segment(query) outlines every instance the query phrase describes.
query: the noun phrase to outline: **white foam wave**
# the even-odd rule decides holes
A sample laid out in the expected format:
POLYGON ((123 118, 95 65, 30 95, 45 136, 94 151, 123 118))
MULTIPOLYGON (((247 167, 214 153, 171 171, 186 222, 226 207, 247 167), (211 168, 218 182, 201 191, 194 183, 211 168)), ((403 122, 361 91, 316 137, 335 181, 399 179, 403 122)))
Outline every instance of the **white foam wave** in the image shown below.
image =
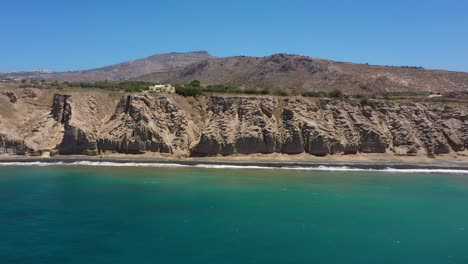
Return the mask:
POLYGON ((49 166, 64 165, 64 163, 62 162, 0 162, 0 166, 42 166, 40 167, 49 166))
POLYGON ((199 164, 193 166, 197 168, 216 169, 275 169, 275 167, 261 166, 245 165, 227 165, 209 164, 199 164))
POLYGON ((292 167, 280 167, 281 169, 294 170, 302 170, 321 171, 358 171, 356 172, 363 171, 377 171, 373 169, 353 168, 346 166, 326 166, 306 167, 298 166, 294 166, 292 167))
POLYGON ((77 166, 90 166, 111 167, 191 167, 188 165, 186 165, 174 163, 149 163, 127 162, 122 162, 124 163, 116 162, 105 162, 83 161, 75 161, 77 162, 67 163, 64 165, 77 166))
POLYGON ((352 172, 353 171, 357 172, 362 171, 372 172, 375 171, 379 172, 400 173, 438 173, 451 174, 455 173, 462 174, 468 174, 468 170, 444 169, 400 169, 388 167, 383 169, 376 169, 368 168, 370 169, 358 168, 353 168, 345 166, 338 166, 340 167, 332 166, 319 166, 317 167, 282 167, 282 169, 308 170, 317 171, 348 171, 352 172))
POLYGON ((175 163, 154 163, 132 162, 85 161, 67 162, 37 162, 0 162, 0 166, 81 166, 113 167, 144 167, 167 168, 188 168, 221 169, 248 169, 275 170, 273 169, 288 170, 315 171, 332 171, 355 172, 376 172, 399 173, 431 173, 454 174, 468 174, 468 170, 444 169, 398 169, 389 167, 384 169, 360 168, 356 168, 345 166, 312 166, 308 167, 304 166, 291 166, 273 167, 269 166, 239 165, 204 164, 191 165, 187 165, 175 163))
POLYGON ((391 168, 387 168, 381 171, 389 172, 408 173, 450 173, 448 174, 455 173, 468 174, 468 170, 464 170, 446 169, 399 169, 391 168))

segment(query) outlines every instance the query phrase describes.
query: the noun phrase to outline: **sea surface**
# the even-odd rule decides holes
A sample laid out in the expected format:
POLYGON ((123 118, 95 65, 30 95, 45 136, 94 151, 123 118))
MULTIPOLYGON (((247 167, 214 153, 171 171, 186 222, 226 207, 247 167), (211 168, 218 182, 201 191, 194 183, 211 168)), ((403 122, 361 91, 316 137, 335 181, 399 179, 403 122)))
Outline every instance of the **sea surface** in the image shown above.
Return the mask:
POLYGON ((192 167, 169 165, 148 167, 106 166, 60 165, 46 166, 42 164, 19 166, 3 164, 0 168, 0 263, 45 263, 49 264, 62 263, 237 263, 468 263, 468 173, 393 170, 379 171, 354 170, 345 168, 289 169, 243 168, 218 166, 192 167))

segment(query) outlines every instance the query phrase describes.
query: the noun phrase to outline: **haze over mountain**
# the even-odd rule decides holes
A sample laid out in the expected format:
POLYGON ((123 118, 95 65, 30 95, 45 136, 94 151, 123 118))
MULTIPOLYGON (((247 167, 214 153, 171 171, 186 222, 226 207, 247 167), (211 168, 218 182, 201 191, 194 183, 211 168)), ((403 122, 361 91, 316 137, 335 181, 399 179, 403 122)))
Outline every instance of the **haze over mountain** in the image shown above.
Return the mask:
POLYGON ((212 57, 207 51, 195 51, 194 52, 182 53, 171 53, 154 55, 146 58, 129 61, 100 68, 80 71, 56 72, 48 72, 40 71, 26 72, 0 73, 0 78, 39 79, 63 81, 104 81, 102 80, 116 81, 127 80, 142 75, 160 71, 167 70, 188 65, 197 62, 208 59, 212 57))
POLYGON ((101 68, 82 71, 58 72, 24 72, 0 74, 0 78, 38 79, 65 81, 107 81, 136 80, 165 83, 186 84, 196 79, 201 81, 203 85, 214 85, 219 84, 249 88, 265 88, 280 89, 299 92, 306 91, 327 91, 338 89, 346 92, 357 93, 384 92, 437 92, 468 91, 468 73, 437 70, 428 70, 418 67, 397 67, 347 63, 290 54, 276 54, 264 57, 252 57, 242 56, 219 58, 211 55, 205 51, 184 53, 172 53, 156 55, 142 59, 122 63, 101 68))

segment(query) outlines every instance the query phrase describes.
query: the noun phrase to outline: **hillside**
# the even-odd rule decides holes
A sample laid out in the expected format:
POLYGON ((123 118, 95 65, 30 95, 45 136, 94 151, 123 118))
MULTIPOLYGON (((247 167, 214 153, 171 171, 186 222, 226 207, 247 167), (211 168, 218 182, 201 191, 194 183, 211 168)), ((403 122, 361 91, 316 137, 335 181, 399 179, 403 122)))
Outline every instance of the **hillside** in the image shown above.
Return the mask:
POLYGON ((59 72, 21 72, 0 74, 0 79, 17 79, 82 82, 110 80, 109 81, 135 80, 177 84, 185 84, 198 79, 205 85, 215 85, 219 84, 247 88, 265 88, 286 90, 292 93, 298 93, 308 91, 329 91, 337 89, 347 93, 402 92, 441 92, 468 91, 468 73, 437 70, 429 70, 418 67, 403 67, 381 66, 340 62, 298 55, 284 54, 276 54, 265 57, 251 57, 241 56, 220 58, 212 56, 207 52, 203 51, 198 52, 162 54, 96 69, 81 71, 59 72))
POLYGON ((250 88, 272 88, 296 91, 328 91, 337 89, 352 93, 387 92, 440 92, 463 91, 468 90, 468 73, 430 70, 414 67, 399 67, 377 66, 339 62, 296 55, 282 54, 277 54, 261 58, 244 56, 224 58, 212 58, 183 67, 162 72, 158 72, 140 76, 134 79, 157 82, 184 84, 196 79, 206 85, 215 84, 220 84, 250 88))
POLYGON ((100 68, 81 71, 57 72, 40 72, 42 71, 31 72, 0 73, 0 79, 4 79, 8 78, 13 79, 34 79, 38 80, 43 79, 47 80, 68 81, 101 81, 105 80, 114 81, 127 80, 142 75, 160 71, 166 71, 177 67, 181 67, 211 58, 213 57, 206 51, 196 51, 198 52, 180 53, 171 53, 154 55, 146 58, 125 62, 100 68))

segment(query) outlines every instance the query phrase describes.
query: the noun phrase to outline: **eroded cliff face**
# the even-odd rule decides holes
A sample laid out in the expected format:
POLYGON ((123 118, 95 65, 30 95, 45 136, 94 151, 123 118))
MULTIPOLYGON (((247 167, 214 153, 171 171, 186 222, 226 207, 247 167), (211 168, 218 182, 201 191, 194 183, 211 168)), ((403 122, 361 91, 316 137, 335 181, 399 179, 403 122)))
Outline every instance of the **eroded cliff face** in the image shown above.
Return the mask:
POLYGON ((109 153, 141 154, 151 152, 182 156, 203 156, 266 153, 279 153, 292 154, 307 153, 317 156, 364 153, 394 153, 398 155, 417 155, 465 152, 468 147, 468 106, 459 104, 427 103, 401 103, 386 101, 377 101, 374 107, 362 106, 356 102, 343 100, 270 97, 227 97, 213 96, 196 100, 173 96, 157 96, 149 94, 125 95, 118 100, 102 103, 102 98, 93 94, 84 96, 55 94, 52 99, 51 106, 47 112, 40 112, 20 125, 13 125, 11 121, 0 119, 0 154, 40 154, 46 151, 65 155, 69 154, 102 155, 109 153))
POLYGON ((223 155, 280 152, 281 148, 280 142, 282 135, 279 125, 279 121, 273 114, 279 105, 277 100, 270 98, 259 98, 237 97, 233 98, 215 97, 210 97, 208 104, 205 110, 206 119, 204 123, 200 125, 201 135, 199 141, 191 151, 193 156, 223 155))
POLYGON ((26 154, 29 150, 24 144, 24 141, 18 139, 12 138, 7 135, 3 134, 0 134, 0 154, 18 154, 22 155, 26 154))
POLYGON ((100 151, 105 152, 136 153, 152 152, 171 153, 188 153, 188 150, 192 148, 198 140, 199 136, 199 128, 180 107, 169 98, 165 97, 145 96, 135 96, 129 95, 122 98, 117 105, 115 112, 110 119, 105 123, 100 132, 100 136, 97 146, 100 151))
POLYGON ((393 152, 400 155, 423 154, 442 154, 454 151, 464 151, 467 147, 467 106, 445 106, 441 104, 399 103, 380 102, 373 108, 346 101, 323 99, 313 102, 302 99, 262 98, 230 98, 212 97, 207 107, 208 117, 203 128, 200 143, 192 150, 192 154, 200 155, 264 153, 280 152, 289 154, 308 153, 318 156, 341 153, 345 154, 393 152))

